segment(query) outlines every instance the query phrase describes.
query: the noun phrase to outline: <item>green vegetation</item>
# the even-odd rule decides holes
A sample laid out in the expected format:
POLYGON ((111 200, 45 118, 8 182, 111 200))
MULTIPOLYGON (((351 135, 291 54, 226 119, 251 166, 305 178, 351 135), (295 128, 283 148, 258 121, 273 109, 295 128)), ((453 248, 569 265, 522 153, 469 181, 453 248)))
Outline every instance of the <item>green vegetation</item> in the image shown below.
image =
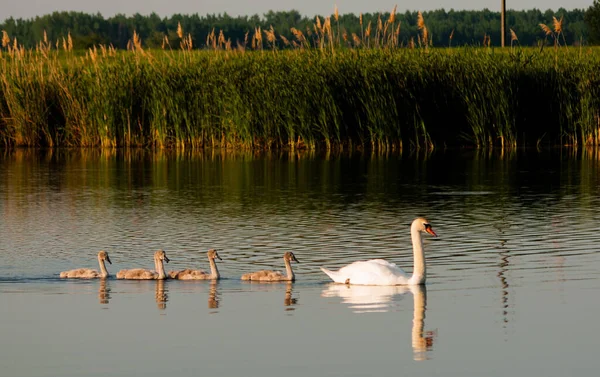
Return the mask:
POLYGON ((433 48, 431 33, 421 13, 417 13, 416 32, 404 46, 395 12, 373 25, 362 22, 359 34, 344 34, 337 11, 331 18, 317 18, 310 35, 292 27, 292 40, 276 33, 273 28, 247 33, 237 46, 222 32, 209 32, 204 50, 194 49, 194 39, 178 24, 175 40, 163 37, 163 49, 145 50, 137 32, 127 43, 127 52, 103 45, 84 51, 74 51, 71 36, 53 44, 46 36, 30 51, 3 32, 0 60, 0 143, 6 146, 116 147, 193 148, 211 147, 260 148, 371 148, 381 150, 442 146, 511 147, 526 145, 597 145, 600 141, 600 48, 566 47, 563 20, 554 18, 551 26, 538 25, 547 40, 537 48, 521 47, 517 33, 511 29, 511 48, 495 49, 487 39, 483 47, 433 48))
MULTIPOLYGON (((135 32, 139 34, 145 48, 160 48, 166 35, 172 44, 177 38, 177 27, 179 23, 191 36, 196 48, 206 48, 206 36, 214 29, 218 35, 221 29, 234 46, 239 42, 243 43, 246 33, 252 32, 259 27, 264 30, 273 27, 275 32, 293 40, 292 27, 307 34, 307 30, 314 31, 315 16, 307 17, 294 10, 285 12, 269 12, 263 15, 232 17, 226 14, 201 16, 197 14, 187 15, 177 14, 162 18, 156 14, 127 16, 121 15, 105 18, 99 14, 88 14, 77 12, 58 12, 28 20, 9 18, 0 23, 0 30, 4 30, 27 48, 33 48, 46 35, 51 42, 61 41, 70 33, 76 48, 87 49, 99 44, 110 45, 124 50, 135 32)), ((433 46, 448 46, 452 35, 451 46, 480 45, 489 39, 492 46, 500 46, 500 12, 488 10, 474 11, 440 9, 422 13, 428 23, 433 46)), ((568 45, 587 44, 589 37, 589 29, 597 25, 594 17, 584 20, 586 12, 582 9, 566 10, 561 8, 555 11, 549 10, 542 11, 537 9, 519 11, 507 10, 507 27, 518 33, 521 46, 535 46, 546 38, 538 24, 551 24, 554 17, 564 20, 563 36, 568 45)), ((376 29, 379 19, 388 20, 390 13, 372 13, 358 14, 339 14, 339 34, 351 37, 353 33, 359 36, 369 23, 376 29)), ((408 45, 417 31, 418 11, 408 11, 395 14, 396 26, 400 25, 398 38, 401 45, 408 45)), ((334 14, 320 15, 321 21, 326 17, 333 18, 334 14)), ((284 45, 280 39, 280 48, 284 45)))
POLYGON ((488 48, 433 49, 425 46, 413 49, 335 49, 324 43, 322 48, 250 51, 201 51, 179 50, 118 52, 112 49, 92 50, 84 57, 75 55, 72 51, 40 50, 31 53, 21 49, 0 55, 0 139, 2 144, 13 146, 131 146, 180 147, 227 146, 252 148, 338 146, 371 146, 379 148, 428 147, 445 145, 506 146, 545 144, 595 144, 599 143, 600 81, 600 49, 555 47, 542 51, 517 47, 504 51, 488 48))

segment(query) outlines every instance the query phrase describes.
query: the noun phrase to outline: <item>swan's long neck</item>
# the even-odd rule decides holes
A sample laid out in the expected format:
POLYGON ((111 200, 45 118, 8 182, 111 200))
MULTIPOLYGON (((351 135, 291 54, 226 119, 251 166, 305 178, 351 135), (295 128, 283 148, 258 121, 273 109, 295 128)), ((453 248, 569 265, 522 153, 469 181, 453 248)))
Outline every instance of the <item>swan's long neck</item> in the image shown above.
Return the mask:
POLYGON ((166 273, 164 268, 164 264, 162 260, 158 258, 155 260, 156 270, 158 274, 157 280, 162 280, 166 278, 166 273))
POLYGON ((414 262, 413 274, 410 280, 412 284, 424 284, 426 280, 426 269, 424 253, 423 247, 423 243, 420 231, 416 229, 411 229, 411 237, 413 246, 414 262))
POLYGON ((103 279, 104 278, 108 277, 108 272, 105 265, 105 260, 103 259, 99 256, 98 259, 100 271, 100 275, 103 279))
POLYGON ((214 279, 218 279, 220 276, 216 263, 214 258, 209 258, 209 261, 211 273, 211 278, 214 279))
POLYGON ((290 260, 284 259, 286 270, 288 280, 292 281, 295 280, 295 276, 291 266, 290 260))

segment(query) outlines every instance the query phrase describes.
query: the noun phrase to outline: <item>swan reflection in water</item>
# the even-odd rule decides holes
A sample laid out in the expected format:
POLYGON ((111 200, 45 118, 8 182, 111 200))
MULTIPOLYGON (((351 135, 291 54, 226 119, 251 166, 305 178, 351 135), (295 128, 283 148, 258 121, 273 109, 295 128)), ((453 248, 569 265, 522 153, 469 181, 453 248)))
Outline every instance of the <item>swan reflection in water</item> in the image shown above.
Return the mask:
POLYGON ((356 313, 386 312, 399 303, 397 302, 410 292, 413 297, 413 315, 412 338, 413 358, 417 361, 428 359, 427 353, 433 349, 434 339, 436 335, 435 331, 424 331, 424 323, 426 304, 426 287, 422 285, 404 286, 368 286, 352 285, 330 284, 322 293, 322 297, 338 297, 342 298, 342 302, 346 304, 356 313))
POLYGON ((107 286, 107 279, 105 278, 101 278, 99 287, 98 291, 98 295, 99 303, 102 304, 108 304, 111 297, 110 298, 110 293, 111 289, 107 286))
POLYGON ((218 280, 211 280, 209 292, 208 303, 208 308, 213 309, 219 309, 220 295, 217 290, 218 282, 218 280))
POLYGON ((296 297, 294 297, 293 287, 295 282, 291 281, 261 281, 257 280, 255 281, 249 280, 247 281, 243 281, 243 285, 244 284, 250 288, 249 292, 253 292, 257 291, 266 292, 280 291, 283 286, 281 283, 285 282, 285 289, 284 300, 283 300, 285 311, 294 311, 295 307, 298 303, 299 299, 296 297))
POLYGON ((168 290, 165 289, 165 281, 163 280, 156 280, 155 296, 155 300, 157 305, 158 310, 165 310, 167 306, 166 304, 168 300, 168 290))
POLYGON ((292 306, 294 306, 298 303, 298 299, 293 297, 293 283, 289 281, 286 285, 286 289, 284 302, 285 310, 288 311, 292 311, 296 309, 292 306))

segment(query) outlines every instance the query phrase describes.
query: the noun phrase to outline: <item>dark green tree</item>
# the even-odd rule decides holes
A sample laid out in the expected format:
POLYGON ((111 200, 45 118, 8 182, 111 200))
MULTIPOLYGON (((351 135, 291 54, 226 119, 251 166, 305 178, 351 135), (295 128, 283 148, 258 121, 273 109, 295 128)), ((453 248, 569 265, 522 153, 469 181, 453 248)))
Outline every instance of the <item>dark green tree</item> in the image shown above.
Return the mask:
POLYGON ((589 42, 592 44, 600 44, 600 0, 594 0, 593 5, 589 7, 584 16, 585 23, 587 27, 589 35, 589 42))

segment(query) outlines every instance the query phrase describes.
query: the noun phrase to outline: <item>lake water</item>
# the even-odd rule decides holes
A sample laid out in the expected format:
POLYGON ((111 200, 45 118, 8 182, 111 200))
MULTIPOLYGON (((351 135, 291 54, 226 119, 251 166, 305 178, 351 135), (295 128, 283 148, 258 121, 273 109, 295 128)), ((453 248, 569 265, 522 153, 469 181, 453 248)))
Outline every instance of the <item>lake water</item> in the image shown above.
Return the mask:
POLYGON ((3 151, 0 160, 0 363, 2 377, 176 375, 229 376, 396 376, 400 375, 449 376, 593 376, 599 371, 598 344, 600 309, 600 154, 595 150, 520 151, 512 153, 464 151, 404 154, 247 153, 243 152, 155 153, 140 151, 40 151, 3 151), (386 258, 409 271, 413 270, 409 224, 417 216, 427 216, 439 238, 425 237, 428 277, 426 287, 363 287, 331 284, 318 266, 336 268, 359 259, 386 258), (112 261, 108 272, 135 267, 153 268, 152 253, 161 247, 171 260, 166 270, 194 267, 207 270, 206 250, 216 247, 223 260, 218 262, 223 279, 217 282, 89 280, 59 280, 59 271, 82 267, 97 268, 96 253, 106 249, 112 261), (282 253, 293 250, 300 263, 293 265, 298 280, 294 283, 251 283, 238 280, 241 274, 263 268, 283 269, 282 253))

